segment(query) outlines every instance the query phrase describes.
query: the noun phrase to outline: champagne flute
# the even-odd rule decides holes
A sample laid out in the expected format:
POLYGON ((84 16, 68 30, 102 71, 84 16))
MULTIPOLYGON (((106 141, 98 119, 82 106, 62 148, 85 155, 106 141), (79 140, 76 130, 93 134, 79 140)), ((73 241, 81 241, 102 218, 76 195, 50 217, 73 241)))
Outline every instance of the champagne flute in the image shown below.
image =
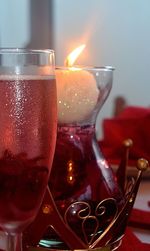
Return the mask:
POLYGON ((21 234, 24 229, 33 221, 40 207, 46 188, 52 163, 54 153, 56 137, 56 118, 57 114, 56 99, 56 93, 54 57, 54 51, 50 50, 37 50, 15 49, 0 49, 0 226, 7 235, 7 251, 21 250, 22 245, 21 234))

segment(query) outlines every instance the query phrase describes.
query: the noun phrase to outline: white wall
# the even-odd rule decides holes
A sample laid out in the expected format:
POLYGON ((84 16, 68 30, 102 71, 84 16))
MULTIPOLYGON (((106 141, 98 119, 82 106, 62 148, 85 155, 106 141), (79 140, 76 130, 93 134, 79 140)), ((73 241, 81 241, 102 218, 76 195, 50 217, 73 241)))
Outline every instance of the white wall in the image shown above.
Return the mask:
POLYGON ((0 0, 0 47, 13 47, 24 48, 24 47, 37 49, 38 48, 42 49, 43 48, 52 48, 53 44, 53 1, 51 0, 0 0))
POLYGON ((77 64, 98 65, 113 65, 116 69, 114 73, 114 83, 112 91, 100 114, 100 120, 106 117, 110 117, 112 114, 112 109, 114 98, 119 95, 124 95, 130 105, 149 106, 150 104, 150 0, 128 0, 124 1, 112 0, 65 0, 54 0, 55 6, 54 12, 55 14, 55 39, 56 61, 57 64, 63 64, 65 57, 70 51, 83 42, 87 43, 87 46, 83 54, 77 64))
POLYGON ((29 42, 30 36, 29 21, 30 23, 29 12, 29 0, 0 0, 0 47, 19 47, 17 48, 24 47, 29 42))

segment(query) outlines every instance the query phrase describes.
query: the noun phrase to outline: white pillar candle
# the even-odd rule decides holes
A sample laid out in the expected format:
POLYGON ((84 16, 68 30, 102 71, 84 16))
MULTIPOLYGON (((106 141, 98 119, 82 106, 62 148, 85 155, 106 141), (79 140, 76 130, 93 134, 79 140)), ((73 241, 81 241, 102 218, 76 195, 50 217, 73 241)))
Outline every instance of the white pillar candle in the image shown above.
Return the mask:
POLYGON ((57 93, 58 107, 58 122, 61 123, 79 123, 83 121, 90 116, 97 102, 98 97, 99 95, 99 91, 96 84, 96 81, 93 75, 89 72, 85 70, 80 68, 76 68, 72 67, 72 68, 57 69, 56 72, 57 93))
POLYGON ((80 54, 85 48, 85 44, 83 44, 71 52, 68 56, 65 61, 66 68, 57 68, 56 71, 57 94, 58 106, 58 123, 81 123, 90 116, 97 102, 99 94, 99 90, 98 90, 95 78, 88 70, 81 68, 77 67, 73 67, 74 62, 80 54))

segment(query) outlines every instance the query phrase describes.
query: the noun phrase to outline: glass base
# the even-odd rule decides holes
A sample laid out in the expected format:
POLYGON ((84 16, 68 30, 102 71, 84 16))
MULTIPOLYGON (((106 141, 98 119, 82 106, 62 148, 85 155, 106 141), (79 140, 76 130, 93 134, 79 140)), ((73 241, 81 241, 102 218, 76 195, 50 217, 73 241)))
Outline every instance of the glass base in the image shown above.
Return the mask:
MULTIPOLYGON (((122 244, 122 240, 123 236, 120 237, 120 238, 113 242, 107 245, 108 246, 94 248, 92 249, 88 248, 90 249, 76 249, 73 251, 93 251, 91 250, 96 251, 114 251, 118 249, 121 245, 122 244)), ((52 239, 49 244, 50 246, 51 244, 51 249, 50 247, 46 247, 46 244, 45 247, 28 247, 27 250, 30 251, 58 251, 56 250, 61 251, 72 251, 68 249, 58 249, 60 248, 54 249, 52 248, 53 244, 53 243, 52 239)), ((48 246, 48 241, 47 244, 48 246)), ((56 246, 56 243, 55 244, 56 246)))

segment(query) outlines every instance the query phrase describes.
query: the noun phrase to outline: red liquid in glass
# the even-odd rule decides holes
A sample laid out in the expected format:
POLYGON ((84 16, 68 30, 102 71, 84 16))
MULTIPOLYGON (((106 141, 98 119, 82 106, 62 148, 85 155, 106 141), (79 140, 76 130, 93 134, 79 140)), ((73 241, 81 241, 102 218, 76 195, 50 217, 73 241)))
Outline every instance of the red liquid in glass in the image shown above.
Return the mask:
POLYGON ((45 189, 45 184, 47 183, 49 171, 47 166, 41 166, 40 162, 43 162, 42 157, 31 159, 27 159, 25 154, 19 154, 16 156, 14 156, 6 150, 0 160, 0 224, 4 225, 7 224, 15 225, 21 222, 25 224, 28 219, 32 221, 38 208, 41 203, 42 199, 45 189))
POLYGON ((21 228, 28 223, 33 220, 42 202, 42 200, 48 179, 54 152, 55 140, 56 136, 55 132, 56 126, 56 92, 54 79, 46 78, 42 76, 38 78, 30 76, 19 76, 1 76, 0 83, 0 225, 4 229, 14 228, 14 232, 17 228, 21 228))
MULTIPOLYGON (((91 239, 97 224, 96 220, 91 221, 91 218, 85 217, 89 215, 97 218, 99 222, 99 227, 95 236, 96 239, 102 231, 106 228, 115 215, 117 208, 120 210, 124 202, 123 196, 118 186, 116 178, 112 170, 107 163, 103 156, 97 155, 96 151, 99 151, 98 144, 93 143, 94 127, 92 126, 73 126, 59 126, 58 130, 56 148, 49 184, 52 193, 58 208, 61 214, 76 234, 85 242, 85 237, 84 232, 85 232, 89 241, 91 239), (103 218, 99 215, 103 209, 99 207, 97 208, 100 202, 109 198, 114 198, 116 202, 111 201, 106 204, 106 213, 103 218), (69 206, 72 204, 72 203, 81 202, 81 203, 76 204, 72 207, 69 206), (84 221, 84 230, 83 227, 83 218, 86 218, 86 224, 84 221)), ((49 231, 45 237, 49 239, 57 238, 54 233, 49 231)), ((59 241, 57 245, 54 244, 53 248, 59 248, 59 241)), ((63 243, 61 247, 62 249, 64 244, 63 243)))
POLYGON ((103 157, 96 162, 96 157, 92 146, 92 142, 94 130, 93 126, 81 127, 61 127, 59 126, 58 130, 56 148, 54 158, 52 171, 51 172, 49 184, 54 197, 56 201, 63 201, 64 199, 67 201, 72 200, 72 198, 77 199, 96 202, 104 199, 108 197, 115 197, 119 204, 122 199, 122 195, 120 191, 114 174, 112 170, 108 165, 106 161, 103 157))

